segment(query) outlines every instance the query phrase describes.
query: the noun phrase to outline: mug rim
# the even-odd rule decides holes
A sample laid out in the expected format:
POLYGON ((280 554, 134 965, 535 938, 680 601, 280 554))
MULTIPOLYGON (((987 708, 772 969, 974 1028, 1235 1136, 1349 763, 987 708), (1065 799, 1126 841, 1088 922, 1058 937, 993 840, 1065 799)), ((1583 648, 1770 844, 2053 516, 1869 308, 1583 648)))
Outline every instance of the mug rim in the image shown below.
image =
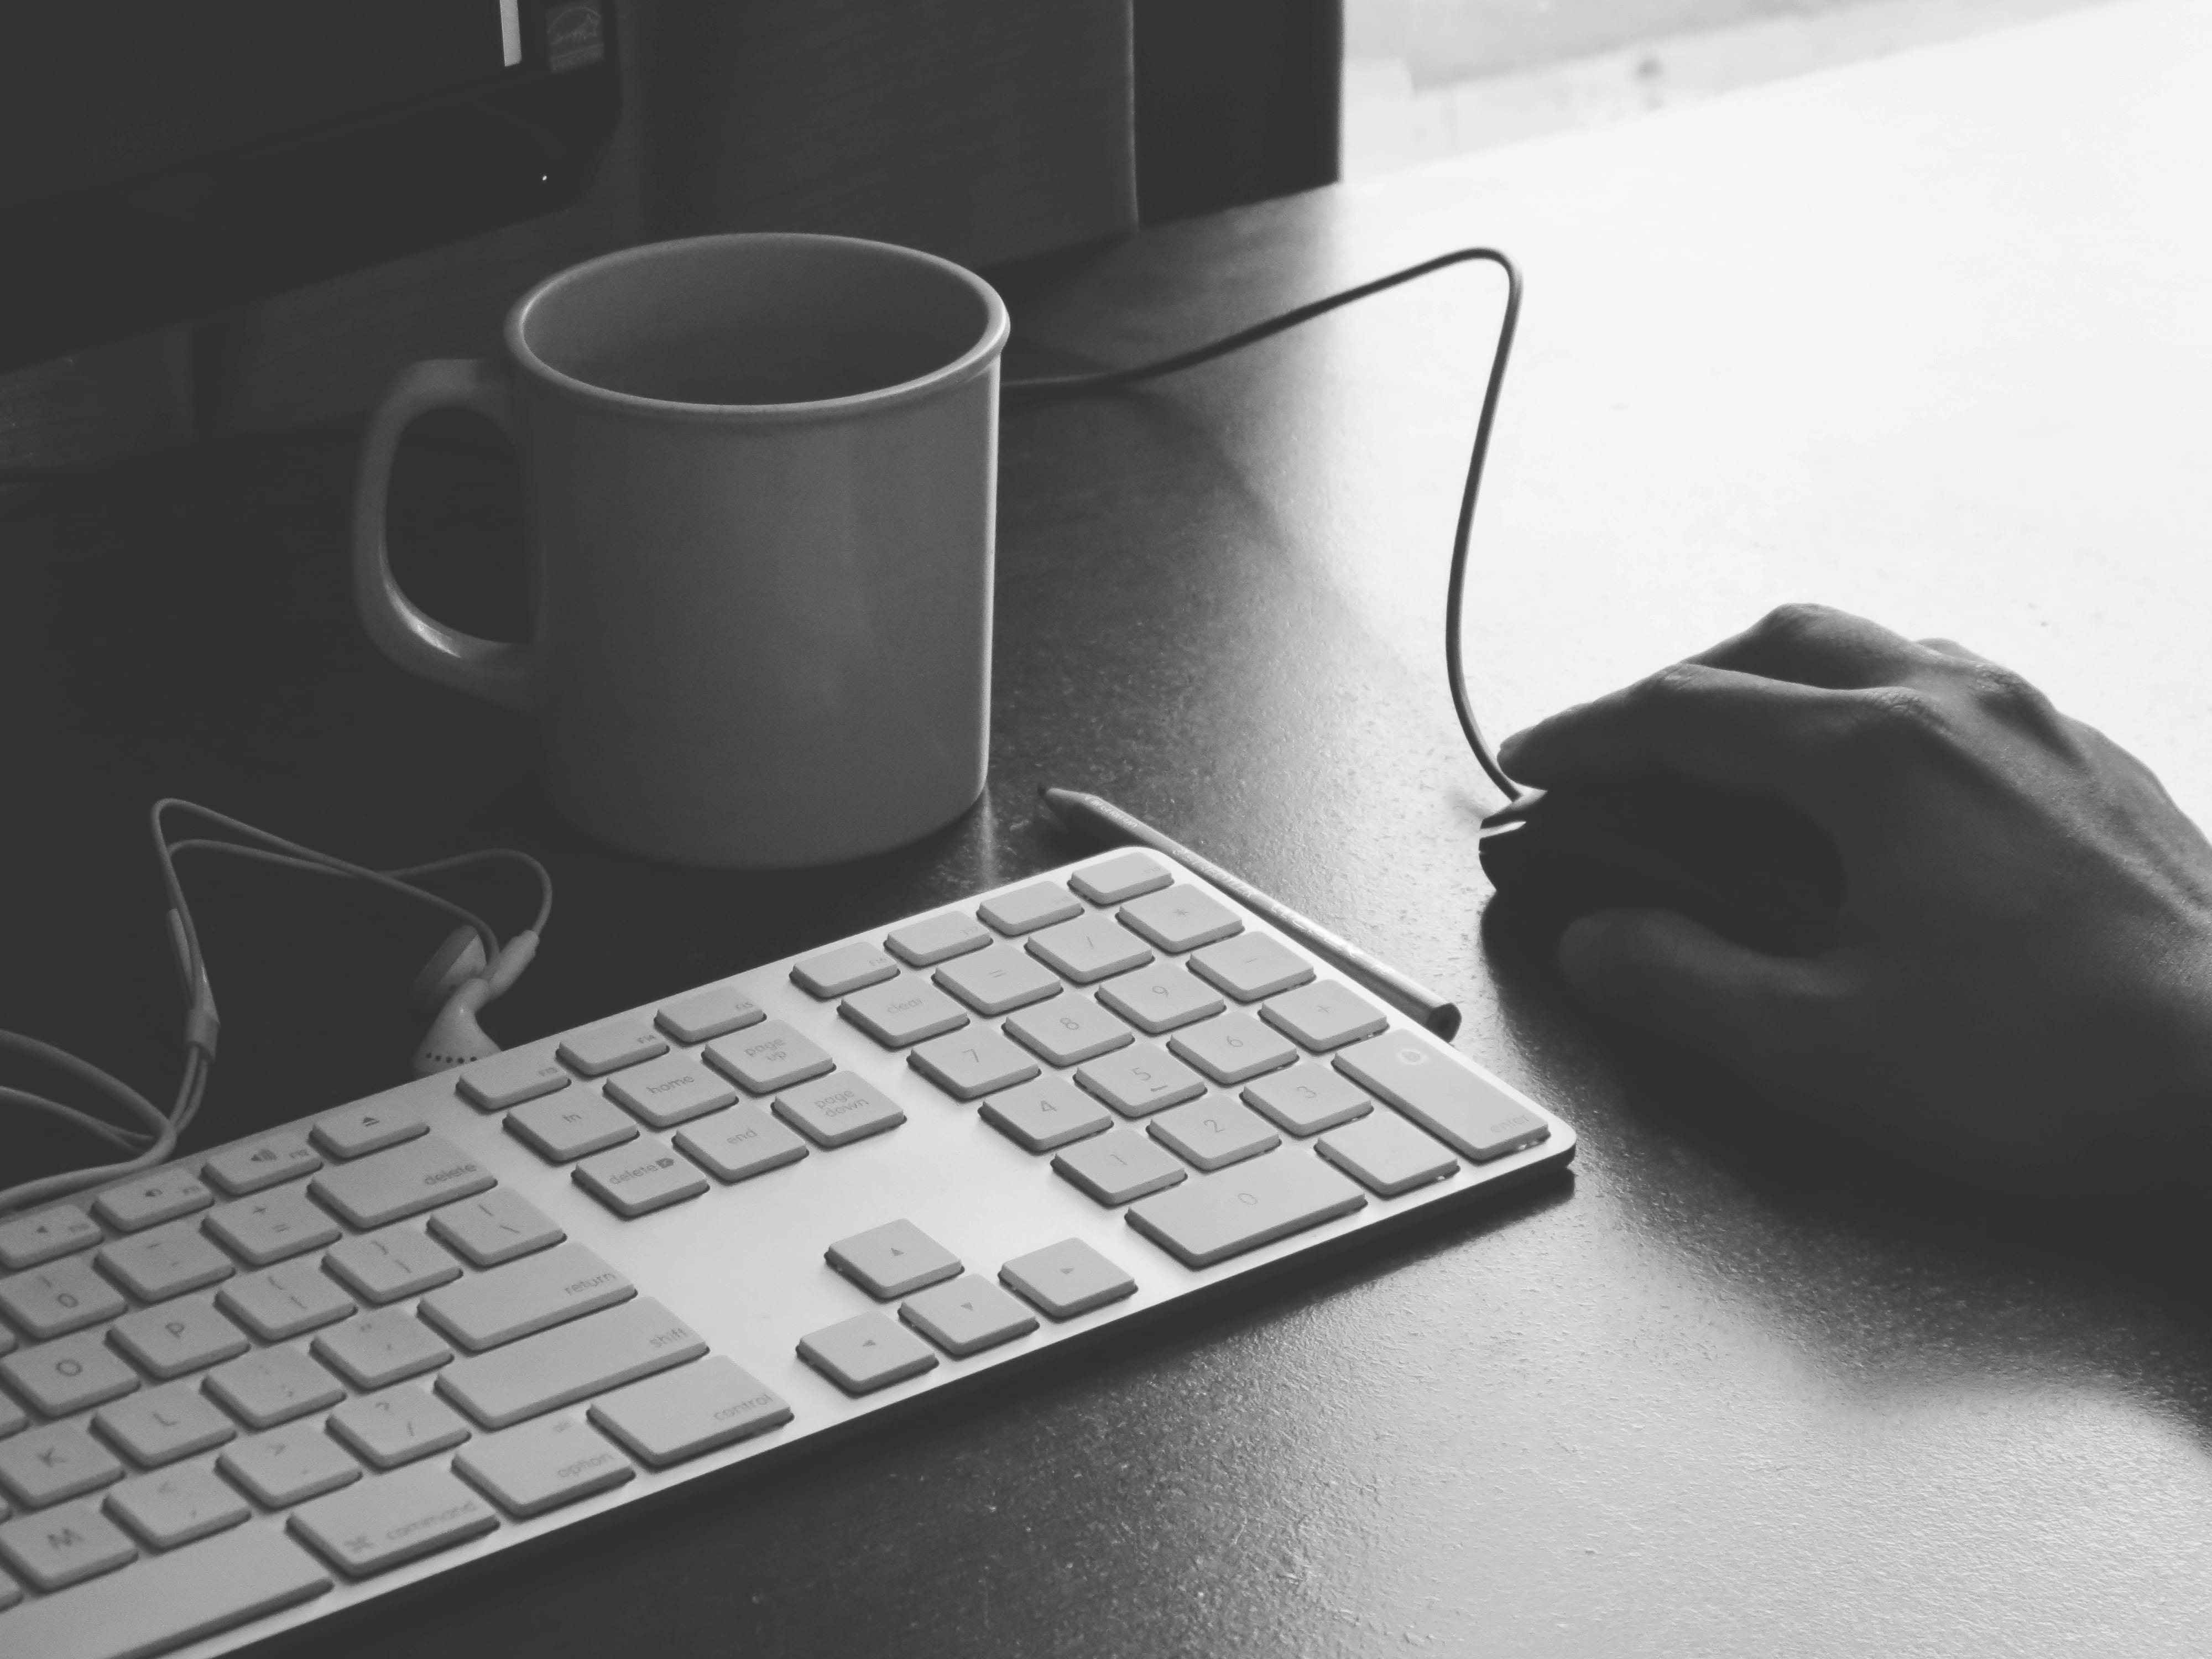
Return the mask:
POLYGON ((801 232, 735 232, 641 243, 573 264, 538 282, 513 305, 506 319, 502 336, 509 360, 544 385, 580 401, 639 416, 686 422, 763 424, 834 420, 907 404, 980 377, 991 369, 1006 345, 1011 326, 1004 300, 988 283, 957 263, 918 249, 865 238, 801 232), (621 266, 647 263, 678 249, 732 244, 862 247, 949 274, 969 289, 985 307, 985 325, 975 343, 957 356, 917 378, 832 398, 767 404, 697 403, 657 398, 601 386, 556 368, 529 347, 524 331, 532 311, 560 289, 621 266))

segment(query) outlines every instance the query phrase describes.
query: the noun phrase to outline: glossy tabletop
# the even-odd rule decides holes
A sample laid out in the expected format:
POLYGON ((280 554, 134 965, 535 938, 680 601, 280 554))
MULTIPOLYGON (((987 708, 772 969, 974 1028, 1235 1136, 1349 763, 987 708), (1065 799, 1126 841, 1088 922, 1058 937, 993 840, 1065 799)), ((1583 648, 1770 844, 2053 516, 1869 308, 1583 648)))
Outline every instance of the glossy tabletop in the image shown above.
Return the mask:
MULTIPOLYGON (((1003 446, 993 787, 973 815, 917 848, 845 869, 749 878, 657 868, 591 846, 549 816, 524 725, 400 678, 350 627, 342 558, 350 427, 245 445, 194 467, 154 462, 2 520, 14 775, 6 880, 41 899, 7 948, 7 1018, 167 1091, 175 1009, 137 817, 156 790, 185 792, 335 851, 390 862, 507 841, 548 859, 562 896, 539 965, 487 1024, 514 1037, 559 1028, 1072 856, 1030 805, 1042 782, 1099 792, 1462 1002, 1462 1046, 1568 1116, 1583 1137, 1577 1173, 1495 1213, 1342 1262, 1098 1357, 552 1547, 310 1640, 318 1653, 1100 1655, 2192 1654, 2212 1644, 2212 1310, 2194 1218, 2136 1205, 1987 1202, 1887 1147, 1823 1137, 1689 1061, 1622 1044, 1485 931, 1475 830, 1494 799, 1462 748, 1443 689, 1440 604, 1456 484, 1498 308, 1494 275, 1446 274, 1146 392, 1007 412, 1003 446)), ((1497 734, 1709 642, 1785 599, 1820 598, 2009 660, 2150 761, 2199 817, 2212 817, 2212 10, 2179 0, 2123 3, 1597 131, 1164 229, 1012 279, 1016 371, 1134 361, 1458 244, 1496 243, 1523 263, 1529 295, 1478 532, 1468 639, 1475 702, 1497 734)), ((440 931, 360 895, 273 889, 262 872, 198 874, 226 1029, 206 1133, 219 1139, 389 1084, 416 1032, 398 992, 440 931)), ((501 601, 437 564, 514 538, 490 445, 403 477, 445 516, 412 528, 418 579, 462 608, 501 601)))

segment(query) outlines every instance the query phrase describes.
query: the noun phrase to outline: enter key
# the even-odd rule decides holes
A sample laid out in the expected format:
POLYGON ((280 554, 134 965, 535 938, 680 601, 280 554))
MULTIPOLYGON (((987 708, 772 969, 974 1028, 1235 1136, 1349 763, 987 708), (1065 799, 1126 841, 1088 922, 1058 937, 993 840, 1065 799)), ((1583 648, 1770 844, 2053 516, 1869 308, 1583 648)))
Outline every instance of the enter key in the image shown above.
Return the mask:
POLYGON ((591 1249, 570 1243, 461 1280, 423 1296, 419 1307, 423 1318, 468 1350, 482 1352, 627 1300, 637 1294, 634 1285, 591 1249))
POLYGON ((1335 1067, 1473 1162, 1488 1161, 1547 1139, 1550 1132, 1542 1118, 1504 1088, 1478 1073, 1437 1045, 1408 1030, 1395 1030, 1342 1051, 1334 1058, 1335 1067))

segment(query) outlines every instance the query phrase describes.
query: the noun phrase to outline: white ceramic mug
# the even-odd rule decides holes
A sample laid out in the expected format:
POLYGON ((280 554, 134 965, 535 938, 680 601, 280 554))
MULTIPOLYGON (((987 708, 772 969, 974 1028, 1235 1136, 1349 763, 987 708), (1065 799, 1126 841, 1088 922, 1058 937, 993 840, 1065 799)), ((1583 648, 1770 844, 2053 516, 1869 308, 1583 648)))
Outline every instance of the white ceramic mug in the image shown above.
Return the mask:
POLYGON ((554 800, 580 826, 628 850, 687 864, 761 869, 831 863, 901 845, 951 821, 981 793, 987 761, 999 367, 1009 324, 997 293, 969 271, 923 252, 850 238, 740 234, 639 246, 574 266, 534 288, 508 313, 501 357, 418 362, 400 374, 368 423, 354 502, 353 563, 356 603, 371 639, 402 668, 539 719, 554 800), (386 549, 386 505, 392 455, 410 420, 442 405, 476 410, 504 427, 522 459, 532 583, 532 638, 524 645, 487 641, 442 625, 416 608, 395 586, 386 549))

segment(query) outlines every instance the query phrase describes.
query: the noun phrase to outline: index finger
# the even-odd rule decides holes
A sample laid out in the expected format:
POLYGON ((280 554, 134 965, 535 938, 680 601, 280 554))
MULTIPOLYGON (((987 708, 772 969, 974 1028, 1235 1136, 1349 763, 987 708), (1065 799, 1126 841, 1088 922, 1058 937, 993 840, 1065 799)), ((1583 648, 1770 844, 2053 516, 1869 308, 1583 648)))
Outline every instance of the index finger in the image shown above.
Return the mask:
POLYGON ((1857 792, 1841 775, 1838 751, 1850 732, 1864 726, 1864 694, 1778 680, 1692 660, 1675 665, 1593 702, 1563 711, 1509 738, 1500 746, 1499 763, 1516 778, 1546 787, 1577 775, 1667 769, 1728 788, 1770 791, 1820 821, 1830 821, 1857 792))

